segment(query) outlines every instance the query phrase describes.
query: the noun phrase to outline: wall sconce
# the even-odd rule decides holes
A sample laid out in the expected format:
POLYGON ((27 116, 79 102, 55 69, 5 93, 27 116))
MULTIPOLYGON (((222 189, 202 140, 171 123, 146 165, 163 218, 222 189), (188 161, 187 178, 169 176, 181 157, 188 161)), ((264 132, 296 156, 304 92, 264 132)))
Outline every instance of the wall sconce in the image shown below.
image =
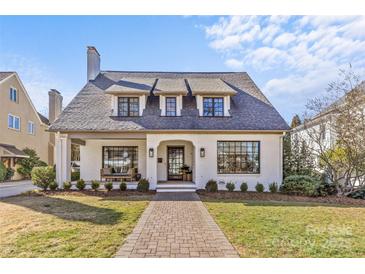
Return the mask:
POLYGON ((205 148, 200 148, 200 157, 205 157, 205 148))
POLYGON ((154 150, 155 149, 151 148, 149 150, 149 156, 150 158, 154 157, 154 150))

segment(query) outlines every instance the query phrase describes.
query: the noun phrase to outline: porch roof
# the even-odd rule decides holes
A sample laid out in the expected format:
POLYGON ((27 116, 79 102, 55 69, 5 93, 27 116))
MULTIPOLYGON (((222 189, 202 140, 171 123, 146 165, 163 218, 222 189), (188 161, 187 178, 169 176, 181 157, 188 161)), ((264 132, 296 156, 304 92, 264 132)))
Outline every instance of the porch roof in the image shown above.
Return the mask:
POLYGON ((3 148, 3 154, 0 156, 5 157, 22 158, 27 158, 30 157, 21 150, 17 148, 13 145, 5 144, 0 144, 0 147, 3 148))

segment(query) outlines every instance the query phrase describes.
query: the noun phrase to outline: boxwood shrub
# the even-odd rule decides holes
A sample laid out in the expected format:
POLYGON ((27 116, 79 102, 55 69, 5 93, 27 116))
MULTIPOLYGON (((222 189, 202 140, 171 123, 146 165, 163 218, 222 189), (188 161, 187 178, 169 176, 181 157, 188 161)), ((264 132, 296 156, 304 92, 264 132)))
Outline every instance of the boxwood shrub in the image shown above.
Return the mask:
POLYGON ((232 182, 228 182, 226 185, 226 187, 229 192, 233 192, 235 188, 235 184, 232 182))
POLYGON ((95 180, 92 180, 91 183, 91 188, 95 191, 97 191, 98 190, 100 186, 100 182, 95 180))
POLYGON ((259 193, 265 192, 264 191, 264 185, 263 184, 258 182, 255 187, 256 191, 259 193))
POLYGON ((240 186, 241 193, 242 192, 247 192, 248 188, 248 184, 245 182, 243 182, 240 186))
POLYGON ((57 182, 54 181, 49 184, 49 189, 53 191, 55 191, 58 187, 58 186, 57 182))
POLYGON ((143 192, 147 192, 149 189, 149 181, 147 179, 143 178, 139 180, 137 187, 137 191, 143 192))
POLYGON ((127 189, 127 184, 125 182, 121 182, 119 186, 119 189, 122 191, 126 191, 127 189))
POLYGON ((50 183, 55 181, 55 174, 54 170, 52 166, 46 166, 44 167, 35 167, 32 169, 31 176, 33 184, 43 189, 44 191, 48 189, 50 183))
POLYGON ((86 185, 85 186, 85 181, 82 179, 78 179, 80 180, 77 180, 76 186, 78 190, 84 190, 86 185))
POLYGON ((205 187, 206 191, 209 192, 217 192, 218 190, 218 186, 216 180, 211 179, 211 180, 208 181, 205 187))
POLYGON ((63 189, 66 190, 70 190, 72 186, 72 183, 68 181, 65 181, 63 184, 63 189))
POLYGON ((269 189, 271 193, 277 193, 278 191, 278 184, 276 182, 272 182, 274 183, 269 184, 269 189))

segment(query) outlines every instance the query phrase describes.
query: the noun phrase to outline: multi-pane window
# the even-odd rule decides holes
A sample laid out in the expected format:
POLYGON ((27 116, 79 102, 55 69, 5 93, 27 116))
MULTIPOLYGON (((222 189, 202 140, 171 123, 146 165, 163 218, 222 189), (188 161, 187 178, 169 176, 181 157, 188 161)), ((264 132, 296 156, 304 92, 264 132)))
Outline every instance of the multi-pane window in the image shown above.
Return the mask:
POLYGON ((20 130, 20 118, 16 116, 9 114, 8 115, 8 128, 14 129, 16 130, 20 130))
POLYGON ((35 126, 33 122, 32 121, 28 121, 27 129, 28 133, 29 134, 30 134, 34 135, 35 133, 35 126))
POLYGON ((103 146, 103 168, 113 168, 115 173, 124 173, 128 172, 129 168, 138 168, 138 147, 134 146, 103 146))
POLYGON ((176 97, 166 97, 166 116, 176 116, 176 97))
POLYGON ((217 141, 217 168, 219 174, 256 174, 260 172, 260 143, 257 141, 217 141))
POLYGON ((137 97, 118 97, 118 116, 139 116, 139 98, 137 97))
POLYGON ((221 97, 204 97, 203 100, 203 116, 224 116, 224 107, 223 98, 221 97))
POLYGON ((11 87, 9 93, 9 97, 11 101, 16 102, 17 102, 17 91, 16 89, 11 87))

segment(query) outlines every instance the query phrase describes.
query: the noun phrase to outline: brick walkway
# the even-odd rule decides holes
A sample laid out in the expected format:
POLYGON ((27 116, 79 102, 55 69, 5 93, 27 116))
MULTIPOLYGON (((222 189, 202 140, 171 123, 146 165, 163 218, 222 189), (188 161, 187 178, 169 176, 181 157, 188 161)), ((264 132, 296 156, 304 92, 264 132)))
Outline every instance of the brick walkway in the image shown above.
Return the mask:
POLYGON ((115 257, 238 257, 237 252, 228 241, 223 233, 211 217, 196 193, 157 193, 154 199, 149 205, 142 215, 137 225, 131 234, 127 238, 124 244, 117 253, 115 257))

